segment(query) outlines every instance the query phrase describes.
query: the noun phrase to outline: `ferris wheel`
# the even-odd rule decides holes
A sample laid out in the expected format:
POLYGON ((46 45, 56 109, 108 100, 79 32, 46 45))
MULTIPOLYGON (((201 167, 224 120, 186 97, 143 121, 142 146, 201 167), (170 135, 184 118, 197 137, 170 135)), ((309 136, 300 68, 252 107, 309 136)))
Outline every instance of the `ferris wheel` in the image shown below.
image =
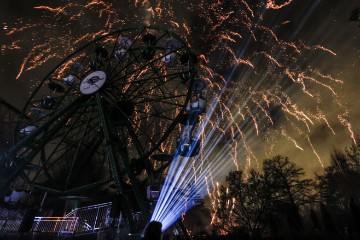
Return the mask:
POLYGON ((130 186, 143 213, 148 212, 143 190, 140 188, 139 179, 144 179, 164 169, 156 165, 156 161, 171 161, 167 154, 176 154, 193 156, 198 153, 199 145, 191 134, 198 120, 197 116, 203 111, 206 100, 200 95, 206 83, 197 77, 196 68, 197 57, 190 50, 185 41, 175 34, 167 30, 153 27, 138 27, 119 30, 97 38, 74 52, 67 57, 44 78, 32 93, 23 110, 26 117, 21 118, 15 132, 15 145, 11 148, 4 161, 12 161, 16 163, 16 167, 7 179, 1 180, 0 187, 5 189, 15 177, 20 177, 30 186, 44 191, 62 194, 71 194, 99 187, 115 186, 116 191, 121 194, 126 186, 130 186))

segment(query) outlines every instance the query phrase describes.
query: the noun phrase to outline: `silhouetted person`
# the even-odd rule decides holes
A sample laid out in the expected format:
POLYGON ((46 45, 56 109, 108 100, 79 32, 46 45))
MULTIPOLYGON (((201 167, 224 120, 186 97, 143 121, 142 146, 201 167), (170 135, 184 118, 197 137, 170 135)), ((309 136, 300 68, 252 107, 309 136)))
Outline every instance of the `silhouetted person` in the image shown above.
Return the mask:
POLYGON ((143 239, 146 240, 161 240, 162 236, 162 225, 161 223, 156 221, 152 221, 145 227, 144 231, 144 235, 143 239))

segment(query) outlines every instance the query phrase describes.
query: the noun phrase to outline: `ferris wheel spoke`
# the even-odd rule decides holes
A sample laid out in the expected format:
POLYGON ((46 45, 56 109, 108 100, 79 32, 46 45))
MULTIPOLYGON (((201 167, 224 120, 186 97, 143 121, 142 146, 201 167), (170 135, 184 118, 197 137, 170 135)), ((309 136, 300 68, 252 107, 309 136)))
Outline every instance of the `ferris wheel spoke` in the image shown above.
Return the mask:
MULTIPOLYGON (((51 139, 53 134, 56 133, 65 122, 70 114, 72 114, 75 109, 72 108, 72 106, 66 106, 63 110, 58 112, 56 116, 61 119, 57 123, 51 130, 47 131, 38 139, 37 138, 43 131, 48 129, 51 124, 53 124, 56 119, 52 118, 48 123, 44 125, 35 133, 27 137, 22 141, 16 145, 15 145, 13 149, 12 154, 16 154, 20 151, 23 146, 28 144, 32 141, 30 149, 27 153, 25 159, 9 177, 8 179, 3 182, 3 184, 7 184, 12 181, 15 177, 21 174, 22 170, 26 164, 28 164, 41 150, 44 144, 51 139), (59 114, 65 114, 62 116, 59 114)), ((14 156, 9 155, 10 158, 14 156)))
MULTIPOLYGON (((150 136, 148 136, 148 134, 140 128, 137 130, 140 130, 143 135, 147 137, 149 141, 152 141, 150 136)), ((137 151, 140 153, 141 153, 143 152, 144 151, 139 148, 140 145, 136 145, 140 150, 137 151)), ((131 135, 131 136, 135 142, 137 138, 133 137, 137 135, 131 135)), ((138 120, 142 120, 149 117, 149 116, 142 118, 138 118, 138 120)), ((116 104, 113 101, 109 100, 111 104, 116 104)), ((124 114, 121 109, 118 108, 119 111, 123 113, 120 114, 124 114)), ((130 119, 129 118, 130 122, 134 123, 134 121, 133 121, 130 119)), ((130 132, 133 134, 134 134, 134 132, 130 132)))
MULTIPOLYGON (((87 75, 90 70, 89 63, 91 62, 91 58, 89 56, 93 55, 94 49, 90 46, 94 45, 90 43, 83 51, 79 53, 74 55, 74 54, 69 58, 67 59, 68 61, 64 63, 63 67, 58 69, 54 74, 59 75, 63 77, 68 77, 66 76, 72 75, 79 79, 80 80, 86 75, 87 75), (65 75, 63 74, 68 73, 65 75)), ((69 87, 70 88, 74 90, 74 84, 78 85, 75 82, 70 85, 68 85, 69 87)))
MULTIPOLYGON (((75 96, 73 97, 78 97, 79 93, 80 92, 73 92, 71 93, 67 93, 61 96, 51 96, 53 99, 58 101, 65 98, 66 97, 75 96)), ((43 99, 35 99, 37 100, 33 100, 31 103, 32 105, 36 107, 36 106, 40 106, 39 105, 43 99)))
MULTIPOLYGON (((66 153, 65 149, 67 149, 66 145, 64 145, 64 142, 66 142, 66 139, 71 137, 70 133, 74 134, 73 133, 73 132, 76 127, 76 125, 71 125, 69 129, 63 134, 62 138, 58 142, 54 143, 56 145, 54 149, 50 152, 48 157, 45 156, 45 151, 42 153, 41 158, 42 167, 35 176, 34 178, 35 178, 40 174, 41 170, 44 170, 46 174, 49 178, 50 174, 46 168, 50 168, 57 163, 57 162, 62 160, 66 153), (57 157, 58 161, 54 161, 54 157, 56 153, 57 154, 60 153, 61 155, 57 157), (53 161, 50 163, 51 159, 53 161)), ((83 114, 86 110, 87 109, 82 109, 81 113, 83 114)), ((58 138, 56 134, 53 138, 54 139, 58 138)), ((80 115, 76 118, 80 118, 81 114, 80 115)))
MULTIPOLYGON (((171 93, 166 94, 169 96, 165 96, 164 94, 160 95, 155 95, 152 90, 154 90, 157 88, 151 88, 151 90, 148 90, 144 92, 139 92, 142 100, 140 101, 136 101, 136 103, 139 103, 148 102, 143 100, 148 100, 149 102, 165 100, 171 100, 171 99, 175 100, 176 98, 176 102, 170 104, 176 104, 180 102, 178 98, 182 99, 184 96, 184 100, 185 99, 187 95, 184 94, 174 95, 171 93), (148 93, 152 95, 147 95, 148 93)), ((136 98, 140 98, 136 95, 131 95, 134 97, 132 99, 136 98)), ((167 101, 164 101, 164 102, 165 103, 167 101)))
MULTIPOLYGON (((143 69, 141 68, 142 71, 134 71, 118 77, 114 77, 112 81, 115 82, 113 83, 118 85, 116 86, 124 86, 129 85, 138 84, 140 83, 136 83, 136 79, 143 79, 142 74, 146 74, 146 69, 143 69)), ((153 73, 152 77, 154 75, 153 73)))
MULTIPOLYGON (((141 78, 130 82, 132 83, 130 84, 143 84, 150 81, 151 80, 153 80, 157 78, 177 78, 179 75, 179 73, 172 73, 161 75, 155 76, 154 77, 155 73, 152 73, 152 75, 148 77, 141 78)), ((118 81, 114 80, 111 84, 108 84, 109 87, 114 87, 116 86, 121 87, 126 85, 130 83, 127 82, 123 83, 124 82, 119 81, 124 79, 118 79, 120 80, 118 81)))
MULTIPOLYGON (((131 83, 140 83, 145 80, 150 80, 160 78, 164 78, 174 76, 179 76, 179 72, 171 74, 168 74, 162 75, 158 73, 166 69, 164 65, 162 63, 160 67, 156 67, 155 70, 152 71, 150 77, 146 78, 142 78, 139 80, 132 81, 131 83), (157 75, 154 77, 152 76, 157 75)), ((117 80, 121 80, 129 78, 129 76, 134 76, 136 72, 138 72, 142 70, 146 67, 151 67, 151 65, 153 65, 154 60, 145 65, 140 65, 140 67, 139 68, 132 71, 133 72, 128 72, 124 75, 120 75, 119 77, 113 79, 117 80)), ((129 82, 125 82, 124 85, 128 83, 129 82)), ((116 81, 119 82, 121 85, 121 81, 116 81)), ((159 57, 158 61, 160 59, 159 57)))
POLYGON ((66 161, 67 149, 68 151, 67 147, 62 145, 62 148, 57 148, 57 151, 52 152, 50 156, 46 158, 45 155, 41 157, 41 161, 42 163, 41 167, 36 174, 33 179, 34 179, 34 182, 39 175, 40 177, 41 172, 44 172, 46 177, 50 180, 54 180, 51 182, 55 182, 54 178, 51 175, 49 171, 51 168, 60 162, 64 162, 65 159, 66 161), (53 154, 59 154, 55 157, 57 158, 52 158, 53 154))
MULTIPOLYGON (((143 64, 140 62, 138 62, 140 66, 139 68, 134 70, 135 71, 137 71, 143 68, 148 67, 152 68, 152 65, 153 67, 154 63, 158 63, 161 67, 165 67, 164 66, 161 61, 162 59, 166 54, 162 55, 161 55, 157 57, 152 60, 148 61, 147 63, 143 64)), ((154 73, 155 72, 156 72, 161 69, 153 68, 154 73)))
MULTIPOLYGON (((46 168, 52 168, 58 164, 58 163, 65 162, 63 161, 69 158, 66 156, 70 149, 74 149, 75 145, 76 145, 75 142, 71 141, 70 148, 69 150, 69 144, 63 145, 65 144, 60 143, 57 145, 57 149, 53 151, 52 155, 48 157, 46 162, 44 162, 43 166, 49 166, 46 168), (57 153, 57 152, 61 153, 55 158, 52 156, 57 153), (63 146, 62 147, 62 148, 59 147, 63 146)), ((86 148, 84 149, 91 149, 89 152, 93 151, 94 149, 96 150, 95 146, 93 143, 92 145, 88 143, 86 148)), ((71 137, 66 135, 62 141, 60 142, 67 142, 66 138, 67 139, 71 137)), ((96 137, 95 135, 94 139, 96 137)))
MULTIPOLYGON (((152 86, 147 88, 146 91, 137 91, 137 94, 134 96, 141 96, 152 92, 160 87, 160 84, 159 83, 155 83, 155 84, 155 85, 152 86)), ((166 81, 161 83, 161 84, 165 84, 175 79, 176 78, 171 78, 166 81)), ((145 85, 144 87, 140 90, 145 90, 145 85)), ((153 83, 154 83, 154 82, 150 83, 148 83, 148 86, 153 83)), ((133 94, 136 94, 134 93, 136 92, 132 91, 133 94)), ((164 95, 163 91, 162 93, 161 91, 162 95, 164 95)))
POLYGON ((82 135, 79 142, 78 142, 71 164, 67 177, 65 181, 65 189, 67 189, 69 183, 70 177, 72 173, 75 163, 78 159, 78 158, 80 151, 80 150, 83 145, 84 140, 90 125, 91 117, 93 113, 94 109, 94 106, 92 106, 87 118, 87 120, 85 124, 85 128, 82 131, 82 135))
POLYGON ((156 39, 154 43, 157 43, 161 38, 162 40, 164 36, 168 35, 168 32, 166 31, 161 34, 163 35, 161 35, 156 39))
MULTIPOLYGON (((160 55, 160 57, 156 57, 155 59, 151 60, 144 64, 139 60, 139 56, 141 56, 141 52, 139 55, 133 55, 134 59, 134 61, 137 61, 139 65, 140 66, 132 71, 132 72, 126 74, 134 74, 136 72, 140 71, 145 68, 147 67, 151 67, 154 63, 161 61, 161 59, 166 55, 160 55)), ((154 69, 152 69, 156 72, 158 70, 154 69)), ((119 72, 119 73, 115 75, 119 75, 121 73, 119 72)), ((123 77, 121 74, 121 79, 123 77)), ((132 52, 129 54, 133 54, 132 52)), ((161 66, 163 66, 162 63, 161 66)))
MULTIPOLYGON (((141 58, 141 53, 140 53, 137 55, 134 54, 132 50, 130 51, 129 49, 129 55, 130 55, 134 58, 130 60, 129 60, 128 64, 123 68, 119 71, 114 74, 111 74, 110 72, 110 76, 116 76, 116 79, 126 79, 130 77, 128 76, 133 76, 137 73, 142 71, 143 69, 144 68, 140 66, 136 68, 135 69, 131 69, 130 66, 135 64, 136 61, 138 64, 139 60, 137 59, 141 58), (125 70, 126 68, 126 72, 125 70)), ((136 67, 136 65, 134 66, 136 67)))
MULTIPOLYGON (((168 81, 163 81, 162 82, 163 78, 157 78, 154 80, 156 85, 159 89, 160 91, 163 95, 164 96, 166 95, 165 92, 170 93, 172 92, 166 87, 166 83, 168 83, 168 81), (163 89, 164 88, 166 89, 163 89)), ((170 78, 169 81, 173 80, 174 79, 176 78, 170 78)), ((152 65, 151 67, 154 68, 156 67, 152 65)))
POLYGON ((140 141, 137 136, 136 132, 132 127, 132 125, 128 122, 126 126, 133 143, 138 152, 140 156, 143 156, 145 151, 140 142, 140 141))
MULTIPOLYGON (((157 95, 142 95, 141 98, 137 97, 138 98, 137 100, 133 100, 134 103, 139 104, 151 103, 154 104, 161 104, 175 106, 181 107, 184 105, 178 100, 174 100, 174 98, 180 98, 186 99, 186 95, 180 95, 170 96, 166 97, 157 95), (173 100, 175 101, 170 101, 173 100)), ((136 97, 135 95, 134 98, 136 97)))
MULTIPOLYGON (((125 72, 125 75, 119 75, 124 71, 129 69, 126 68, 128 68, 133 64, 135 63, 133 62, 136 62, 136 58, 140 58, 141 56, 141 54, 140 54, 136 56, 135 59, 129 58, 131 59, 127 59, 127 63, 119 69, 116 68, 118 67, 114 67, 111 72, 110 70, 109 76, 110 75, 111 76, 120 76, 120 78, 122 78, 126 77, 129 73, 125 72)), ((133 50, 128 50, 129 52, 133 50)))
POLYGON ((64 157, 66 153, 64 152, 62 152, 60 156, 59 155, 58 160, 53 162, 48 165, 50 158, 41 157, 41 168, 39 168, 35 175, 32 179, 32 182, 36 182, 36 180, 40 175, 43 171, 45 175, 46 176, 51 180, 51 179, 54 180, 50 173, 49 174, 49 169, 55 164, 59 161, 62 160, 63 160, 63 155, 64 157), (50 176, 47 176, 48 174, 50 176))
MULTIPOLYGON (((132 75, 136 72, 140 70, 149 65, 153 70, 152 76, 155 75, 157 75, 158 78, 162 78, 163 76, 158 74, 159 70, 160 72, 163 67, 164 69, 164 65, 161 65, 161 68, 158 68, 154 67, 154 62, 161 59, 161 58, 166 55, 163 55, 158 58, 144 65, 143 66, 139 60, 140 67, 139 68, 132 71, 133 72, 127 73, 127 74, 120 77, 119 79, 126 79, 127 76, 132 75)), ((156 77, 153 78, 156 79, 156 77)))
MULTIPOLYGON (((89 143, 88 142, 89 148, 85 147, 84 148, 80 148, 77 157, 73 156, 74 166, 70 164, 70 168, 68 172, 69 180, 66 181, 70 181, 74 177, 76 176, 72 176, 77 172, 75 171, 81 171, 86 168, 86 165, 90 163, 98 160, 105 157, 105 154, 100 157, 102 158, 96 158, 101 153, 98 151, 100 147, 101 149, 101 144, 103 141, 103 133, 96 135, 95 134, 89 143), (75 167, 75 163, 76 165, 76 170, 75 167), (97 153, 99 154, 94 154, 97 153)), ((66 182, 66 186, 65 189, 68 188, 69 182, 66 182)), ((100 168, 97 169, 101 170, 100 168)))
MULTIPOLYGON (((52 96, 51 98, 52 100, 50 101, 54 101, 56 105, 51 109, 43 109, 41 105, 44 100, 44 98, 39 100, 36 100, 32 101, 30 106, 31 106, 36 109, 41 109, 38 111, 42 111, 42 114, 44 114, 44 116, 41 116, 35 117, 34 124, 37 120, 37 122, 46 121, 50 118, 55 114, 56 114, 56 109, 61 109, 69 103, 64 102, 64 96, 52 96)), ((79 96, 78 97, 78 93, 73 93, 66 96, 75 98, 71 101, 76 101, 76 100, 79 96)))
POLYGON ((58 138, 60 136, 64 136, 60 142, 59 144, 62 144, 63 142, 67 143, 69 141, 81 131, 82 123, 80 120, 80 119, 85 113, 87 109, 86 107, 81 109, 80 114, 77 114, 76 118, 74 119, 72 118, 74 118, 76 114, 75 113, 70 117, 66 123, 66 126, 70 126, 68 128, 64 128, 65 131, 66 129, 65 135, 64 133, 63 131, 60 131, 56 134, 54 134, 54 139, 58 138), (78 122, 79 122, 79 124, 75 124, 78 122), (74 122, 76 123, 71 123, 74 122))
MULTIPOLYGON (((112 70, 110 71, 109 72, 111 76, 116 68, 120 67, 120 72, 126 69, 131 66, 132 62, 128 61, 129 59, 126 58, 127 55, 128 57, 128 51, 132 51, 131 46, 132 45, 137 44, 135 43, 139 40, 139 36, 143 33, 144 30, 140 31, 140 33, 136 33, 128 38, 131 39, 135 39, 129 47, 130 48, 126 51, 125 55, 120 58, 114 66, 112 66, 112 70), (127 60, 127 62, 126 65, 122 66, 123 62, 123 59, 127 60)), ((116 39, 116 42, 119 41, 119 38, 121 34, 121 31, 116 39)), ((114 55, 113 53, 112 56, 114 55)))
MULTIPOLYGON (((150 92, 157 88, 158 86, 156 84, 156 78, 152 78, 151 81, 146 81, 144 84, 140 85, 134 89, 131 89, 131 92, 128 91, 128 93, 133 93, 133 94, 137 92, 141 94, 146 94, 144 93, 150 92), (151 87, 148 87, 154 84, 155 82, 155 86, 151 87), (141 91, 145 90, 146 88, 146 91, 144 92, 141 91)), ((168 80, 171 81, 172 79, 176 79, 177 76, 173 76, 168 80)), ((155 73, 151 74, 153 75, 157 74, 155 73)))
MULTIPOLYGON (((130 121, 130 124, 128 123, 126 126, 131 127, 131 138, 136 140, 139 144, 141 141, 136 137, 137 136, 136 133, 138 130, 140 134, 142 134, 143 137, 145 137, 147 140, 146 141, 152 143, 152 144, 156 144, 148 133, 139 126, 134 120, 130 118, 127 120, 130 121), (134 129, 133 127, 135 127, 134 129)), ((138 121, 149 119, 149 116, 148 113, 145 114, 146 116, 144 117, 137 118, 138 121)), ((153 125, 153 122, 155 121, 155 118, 151 122, 147 122, 147 124, 145 125, 150 126, 153 125)), ((123 134, 123 136, 126 136, 126 134, 122 133, 123 134)), ((141 146, 141 144, 137 146, 141 146)), ((126 139, 126 137, 124 137, 126 139)), ((139 152, 141 152, 141 150, 139 152)), ((144 148, 141 148, 144 149, 144 148)))
MULTIPOLYGON (((56 123, 63 123, 62 124, 66 123, 67 119, 72 113, 76 111, 76 110, 72 104, 71 104, 59 109, 53 114, 49 117, 48 121, 41 126, 32 134, 26 137, 11 149, 14 154, 19 151, 20 151, 23 146, 30 143, 31 144, 36 143, 36 139, 40 134, 44 133, 44 134, 43 138, 47 140, 51 138, 51 134, 53 134, 57 132, 58 131, 54 131, 55 128, 56 130, 60 129, 60 125, 56 123), (47 131, 50 127, 51 126, 52 131, 47 131), (56 128, 52 125, 56 124, 56 128)), ((80 97, 75 101, 77 102, 81 102, 84 98, 80 97)))
MULTIPOLYGON (((165 120, 172 121, 175 119, 169 117, 164 114, 160 113, 162 111, 157 111, 157 113, 151 113, 138 110, 136 110, 137 113, 140 113, 146 116, 142 118, 138 118, 141 120, 144 120, 150 118, 161 118, 165 120)), ((175 107, 174 109, 176 109, 175 107)))
POLYGON ((79 187, 74 188, 67 190, 58 190, 47 186, 43 184, 37 183, 33 183, 31 184, 32 186, 42 190, 50 193, 61 194, 72 194, 86 191, 87 190, 94 189, 94 188, 102 186, 112 181, 110 180, 112 179, 108 178, 106 179, 105 179, 92 183, 79 187))
POLYGON ((181 107, 184 105, 176 102, 175 103, 173 102, 166 101, 164 100, 170 99, 170 100, 175 98, 177 97, 181 98, 182 97, 186 97, 186 95, 177 95, 179 96, 164 97, 154 96, 150 96, 153 97, 160 97, 158 98, 147 98, 142 96, 142 100, 137 101, 136 104, 141 104, 154 102, 161 103, 168 105, 179 107, 181 107))
MULTIPOLYGON (((141 52, 136 57, 136 58, 131 60, 131 57, 129 60, 126 65, 119 69, 119 71, 114 74, 113 74, 115 69, 116 71, 117 66, 116 65, 110 73, 110 75, 118 75, 124 70, 131 66, 131 65, 137 60, 135 59, 141 57, 141 52)), ((132 45, 128 51, 131 52, 133 51, 132 46, 135 45, 140 38, 140 37, 145 31, 145 29, 144 29, 138 33, 135 38, 131 38, 134 39, 135 39, 132 45)), ((125 53, 128 54, 128 53, 129 52, 125 53)), ((119 62, 120 64, 120 61, 119 62)))
MULTIPOLYGON (((42 164, 43 168, 42 169, 44 173, 48 180, 52 183, 54 182, 54 180, 50 173, 49 173, 48 169, 46 165, 42 164)), ((45 150, 46 149, 42 148, 41 153, 40 160, 42 163, 46 162, 46 159, 45 150)), ((38 175, 37 173, 36 176, 34 178, 35 180, 38 175)))
MULTIPOLYGON (((132 121, 130 122, 133 124, 129 125, 132 129, 132 132, 135 133, 138 131, 140 133, 141 133, 142 138, 145 138, 147 142, 151 143, 152 145, 156 145, 156 141, 154 141, 155 137, 148 134, 146 130, 145 130, 141 127, 136 124, 136 123, 132 121)), ((154 119, 149 122, 148 120, 146 126, 148 127, 150 126, 154 126, 155 124, 154 125, 155 118, 151 118, 154 119)), ((145 117, 141 120, 147 120, 149 119, 149 116, 145 117)))
POLYGON ((117 33, 117 34, 115 38, 115 40, 111 47, 111 51, 108 58, 107 62, 104 68, 105 68, 106 71, 109 71, 107 70, 112 69, 111 65, 111 61, 113 58, 117 43, 117 41, 119 38, 121 34, 121 32, 117 33))
MULTIPOLYGON (((131 36, 128 38, 132 40, 133 39, 134 39, 131 45, 129 50, 131 50, 132 46, 135 45, 140 38, 140 37, 145 31, 145 29, 143 29, 138 33, 133 33, 135 34, 131 36)), ((118 64, 113 67, 113 70, 115 70, 117 66, 117 65, 121 63, 121 61, 118 61, 118 64)), ((128 66, 124 66, 123 69, 125 69, 131 65, 126 65, 128 66)))
POLYGON ((164 95, 162 92, 159 96, 158 93, 160 92, 156 91, 158 86, 156 84, 154 87, 152 83, 147 83, 147 89, 144 87, 136 91, 132 89, 127 91, 128 92, 121 93, 122 95, 130 97, 131 100, 138 98, 143 98, 143 96, 153 97, 172 98, 176 98, 176 96, 181 96, 179 95, 173 95, 178 91, 174 91, 174 93, 171 92, 167 93, 164 97, 164 95))

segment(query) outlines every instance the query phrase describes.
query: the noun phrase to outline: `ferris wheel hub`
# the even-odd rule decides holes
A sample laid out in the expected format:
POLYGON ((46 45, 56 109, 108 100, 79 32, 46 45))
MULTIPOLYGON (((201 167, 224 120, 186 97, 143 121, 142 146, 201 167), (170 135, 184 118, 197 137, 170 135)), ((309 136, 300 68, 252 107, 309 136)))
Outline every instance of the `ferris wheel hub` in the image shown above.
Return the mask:
POLYGON ((96 92, 103 86, 106 81, 106 73, 102 71, 94 71, 86 76, 82 81, 80 85, 80 92, 83 94, 87 95, 92 94, 96 92))

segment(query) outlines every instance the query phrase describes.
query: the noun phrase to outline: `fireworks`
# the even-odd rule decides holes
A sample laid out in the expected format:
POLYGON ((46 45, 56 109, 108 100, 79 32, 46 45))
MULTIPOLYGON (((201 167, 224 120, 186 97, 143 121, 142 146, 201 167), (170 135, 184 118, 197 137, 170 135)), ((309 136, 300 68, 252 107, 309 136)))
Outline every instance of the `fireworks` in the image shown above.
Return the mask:
MULTIPOLYGON (((179 185, 194 182, 198 192, 202 197, 207 194, 205 177, 211 172, 214 178, 230 168, 250 168, 253 164, 258 165, 258 158, 253 145, 254 139, 262 139, 266 155, 271 155, 274 151, 274 144, 280 138, 285 140, 301 151, 310 150, 322 168, 324 164, 311 140, 310 132, 316 124, 325 124, 332 134, 337 134, 331 125, 339 123, 349 131, 351 138, 355 141, 354 134, 348 116, 348 112, 339 99, 336 90, 343 82, 310 65, 308 59, 310 54, 314 52, 324 54, 329 57, 333 57, 337 54, 332 50, 320 45, 309 46, 301 40, 283 39, 280 30, 289 23, 287 20, 274 24, 272 19, 278 12, 292 5, 292 0, 285 1, 263 0, 256 1, 242 0, 229 4, 228 1, 214 0, 189 1, 180 5, 177 1, 160 0, 156 1, 148 0, 125 1, 118 5, 110 1, 92 0, 77 2, 62 0, 57 5, 35 6, 33 10, 42 16, 42 22, 33 23, 22 21, 7 25, 3 28, 8 38, 14 40, 9 44, 1 46, 1 53, 6 54, 17 51, 27 51, 27 46, 31 46, 18 68, 17 79, 26 78, 29 74, 64 58, 80 46, 111 31, 134 25, 159 25, 178 33, 199 54, 199 76, 206 81, 208 87, 205 93, 208 100, 207 114, 201 117, 198 135, 202 137, 202 151, 192 164, 183 163, 177 166, 187 167, 195 173, 193 178, 178 180, 179 185), (337 109, 337 119, 329 119, 321 108, 330 94, 337 109), (225 160, 234 163, 227 169, 219 167, 225 160), (298 99, 305 99, 306 105, 298 103, 298 99), (19 40, 20 36, 29 35, 27 39, 19 40)), ((174 142, 164 142, 162 149, 174 147, 174 142)), ((178 197, 178 193, 174 194, 167 193, 163 199, 178 197)), ((179 206, 172 206, 180 212, 184 210, 179 206)), ((33 79, 33 86, 37 85, 33 79)))

